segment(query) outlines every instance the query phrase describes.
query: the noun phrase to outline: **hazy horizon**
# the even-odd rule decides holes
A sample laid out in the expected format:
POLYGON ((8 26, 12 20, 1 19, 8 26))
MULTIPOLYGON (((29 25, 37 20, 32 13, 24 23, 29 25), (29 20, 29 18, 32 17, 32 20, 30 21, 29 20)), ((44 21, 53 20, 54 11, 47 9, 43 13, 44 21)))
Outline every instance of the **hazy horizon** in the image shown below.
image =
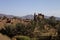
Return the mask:
POLYGON ((41 13, 47 16, 53 16, 60 17, 60 0, 0 0, 0 15, 1 13, 4 14, 17 16, 21 16, 28 15, 32 14, 32 15, 36 12, 37 13, 41 13))

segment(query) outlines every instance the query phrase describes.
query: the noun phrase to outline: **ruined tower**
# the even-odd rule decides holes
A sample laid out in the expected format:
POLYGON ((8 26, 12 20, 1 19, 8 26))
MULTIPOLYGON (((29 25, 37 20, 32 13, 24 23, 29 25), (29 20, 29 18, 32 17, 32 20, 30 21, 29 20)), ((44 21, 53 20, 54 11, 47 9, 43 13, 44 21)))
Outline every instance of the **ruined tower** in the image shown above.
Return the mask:
POLYGON ((44 15, 40 13, 38 13, 39 20, 40 19, 44 19, 44 15))
POLYGON ((40 13, 39 12, 37 16, 35 12, 34 14, 34 21, 36 21, 36 22, 41 20, 44 19, 44 15, 40 13))
POLYGON ((34 15, 34 21, 37 21, 37 16, 35 12, 34 15))

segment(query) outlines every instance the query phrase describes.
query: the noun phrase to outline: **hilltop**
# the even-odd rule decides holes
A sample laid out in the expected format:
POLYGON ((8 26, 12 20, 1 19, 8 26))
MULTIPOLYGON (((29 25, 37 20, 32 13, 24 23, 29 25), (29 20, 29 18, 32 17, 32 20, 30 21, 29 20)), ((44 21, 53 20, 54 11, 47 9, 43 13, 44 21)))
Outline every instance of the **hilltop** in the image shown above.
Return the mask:
MULTIPOLYGON (((52 16, 51 17, 48 17, 40 13, 37 16, 35 13, 34 15, 28 15, 28 16, 25 16, 23 18, 21 17, 12 16, 12 18, 8 17, 8 15, 3 15, 1 14, 2 17, 0 17, 0 33, 2 33, 3 35, 6 35, 12 39, 13 38, 17 40, 16 38, 18 37, 19 38, 20 36, 24 36, 24 37, 26 36, 30 38, 36 38, 36 40, 39 40, 42 39, 43 40, 44 39, 48 40, 48 39, 56 39, 57 40, 56 38, 58 37, 58 35, 60 35, 60 20, 56 20, 56 17, 52 16), (42 35, 43 37, 41 38, 42 35), (44 36, 46 36, 46 38, 44 36), (20 36, 17 35, 20 35, 20 36), (30 16, 28 17, 28 16, 30 16), (52 38, 52 37, 54 37, 52 38), (49 38, 47 39, 47 38, 49 38), (25 17, 25 18, 24 18, 25 17), (27 17, 27 18, 26 17, 27 17), (33 19, 33 20, 32 20, 33 19)), ((33 40, 33 39, 32 40, 33 40)))

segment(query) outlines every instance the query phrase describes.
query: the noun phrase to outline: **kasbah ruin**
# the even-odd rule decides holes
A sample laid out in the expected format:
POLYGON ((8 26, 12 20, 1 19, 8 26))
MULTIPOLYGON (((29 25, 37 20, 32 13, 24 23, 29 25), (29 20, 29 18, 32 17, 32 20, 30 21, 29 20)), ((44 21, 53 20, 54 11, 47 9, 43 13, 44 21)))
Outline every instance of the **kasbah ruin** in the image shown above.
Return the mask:
MULTIPOLYGON (((31 24, 30 23, 31 20, 29 19, 23 19, 14 17, 12 18, 8 18, 4 16, 0 18, 0 29, 4 28, 4 25, 8 25, 6 24, 10 25, 11 24, 15 26, 17 23, 21 23, 25 25, 31 24)), ((44 24, 44 25, 45 30, 49 31, 46 33, 42 33, 40 32, 42 37, 43 36, 45 35, 46 37, 46 35, 50 36, 48 35, 56 36, 57 34, 56 29, 52 28, 49 29, 48 25, 49 27, 49 24, 44 24)), ((36 27, 34 32, 38 34, 39 32, 38 28, 39 30, 38 26, 38 23, 36 22, 40 22, 39 21, 44 19, 44 15, 40 13, 39 12, 37 16, 35 12, 34 15, 34 19, 33 19, 36 23, 37 29, 36 27)), ((16 40, 14 37, 13 40, 16 40)))

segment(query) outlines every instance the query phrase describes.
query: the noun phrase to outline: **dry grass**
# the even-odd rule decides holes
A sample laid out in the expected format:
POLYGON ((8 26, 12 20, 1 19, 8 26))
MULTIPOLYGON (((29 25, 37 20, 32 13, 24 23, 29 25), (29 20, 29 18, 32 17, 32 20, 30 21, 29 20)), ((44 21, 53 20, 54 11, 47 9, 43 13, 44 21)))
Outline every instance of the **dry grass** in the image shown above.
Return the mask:
POLYGON ((11 40, 9 37, 0 33, 0 40, 11 40))

